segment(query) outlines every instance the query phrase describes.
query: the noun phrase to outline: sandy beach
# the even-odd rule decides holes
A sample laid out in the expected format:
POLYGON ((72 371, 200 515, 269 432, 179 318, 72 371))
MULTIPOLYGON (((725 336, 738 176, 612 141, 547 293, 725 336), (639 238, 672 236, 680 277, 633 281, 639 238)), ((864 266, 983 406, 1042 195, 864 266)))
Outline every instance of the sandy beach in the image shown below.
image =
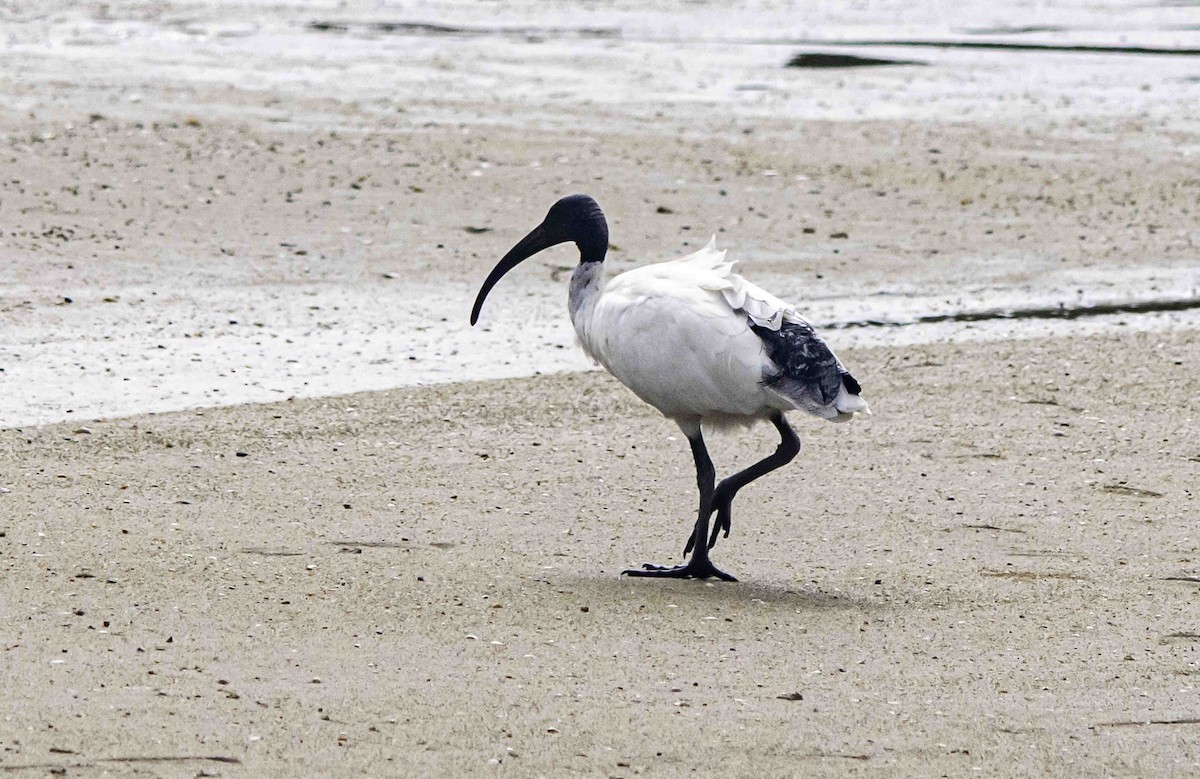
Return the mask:
MULTIPOLYGON (((0 774, 181 776, 1194 776, 1200 769, 1200 563, 1195 486, 1200 480, 1200 308, 1184 306, 1200 289, 1198 57, 880 47, 852 52, 921 60, 923 65, 818 72, 784 68, 802 39, 916 38, 1196 48, 1187 8, 1043 9, 1042 33, 964 3, 950 22, 847 10, 792 24, 794 12, 510 5, 449 31, 463 9, 449 1, 399 9, 209 2, 5 8, 0 65, 0 565, 0 774), (502 281, 477 329, 465 322, 479 280, 560 194, 591 192, 610 216, 613 272, 688 252, 715 235, 748 276, 808 311, 861 382, 876 414, 844 427, 793 415, 804 448, 795 462, 744 491, 714 558, 739 584, 623 580, 624 567, 678 561, 694 514, 694 473, 682 434, 578 353, 564 309, 571 248, 545 253, 502 281), (990 311, 1075 309, 1112 306, 1104 316, 973 317, 990 311)), ((773 432, 760 428, 711 437, 719 474, 773 449, 773 432)))
MULTIPOLYGON (((624 566, 677 559, 692 518, 691 464, 678 431, 600 372, 458 385, 90 423, 0 433, 6 478, 2 599, 6 615, 4 768, 67 766, 72 774, 147 770, 160 775, 366 775, 557 774, 908 775, 1182 776, 1194 773, 1200 565, 1195 524, 1195 485, 1200 474, 1196 334, 1138 336, 852 352, 877 403, 877 415, 862 426, 802 425, 803 451, 795 466, 748 490, 715 554, 742 581, 734 586, 621 579, 624 566)), ((713 440, 718 468, 748 461, 770 446, 762 429, 713 440)))

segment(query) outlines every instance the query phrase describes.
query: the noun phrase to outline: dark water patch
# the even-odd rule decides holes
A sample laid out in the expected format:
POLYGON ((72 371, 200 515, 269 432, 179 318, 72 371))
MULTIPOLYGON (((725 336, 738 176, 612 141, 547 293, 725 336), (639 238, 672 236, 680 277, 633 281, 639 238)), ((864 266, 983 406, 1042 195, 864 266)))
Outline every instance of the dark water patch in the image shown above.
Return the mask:
POLYGON ((997 309, 974 312, 960 312, 916 317, 908 321, 866 320, 821 324, 822 329, 850 329, 884 327, 901 327, 923 324, 935 324, 951 322, 969 323, 1002 320, 1073 320, 1082 318, 1120 314, 1141 314, 1174 312, 1200 309, 1200 298, 1189 298, 1073 306, 1060 305, 1005 310, 997 309))
POLYGON ((473 37, 509 37, 529 39, 546 38, 586 38, 612 39, 621 37, 620 28, 572 28, 521 26, 507 27, 462 26, 435 23, 402 21, 394 22, 374 22, 364 23, 329 20, 318 20, 307 23, 307 29, 317 32, 346 33, 366 33, 426 36, 473 37))
POLYGON ((1027 51, 1073 53, 1135 54, 1170 56, 1200 56, 1200 49, 1144 46, 1074 45, 1066 44, 965 41, 947 41, 900 39, 882 40, 800 40, 790 42, 796 45, 816 45, 846 47, 888 47, 995 50, 1002 51, 1027 51))
POLYGON ((791 68, 814 69, 869 67, 910 65, 926 65, 927 63, 919 61, 865 57, 843 54, 813 53, 801 53, 794 56, 788 61, 787 66, 791 68))
POLYGON ((1017 34, 1025 34, 1051 32, 1066 32, 1068 28, 1056 25, 1030 25, 1026 26, 1000 26, 984 28, 973 28, 964 30, 965 34, 976 35, 994 35, 1017 34))

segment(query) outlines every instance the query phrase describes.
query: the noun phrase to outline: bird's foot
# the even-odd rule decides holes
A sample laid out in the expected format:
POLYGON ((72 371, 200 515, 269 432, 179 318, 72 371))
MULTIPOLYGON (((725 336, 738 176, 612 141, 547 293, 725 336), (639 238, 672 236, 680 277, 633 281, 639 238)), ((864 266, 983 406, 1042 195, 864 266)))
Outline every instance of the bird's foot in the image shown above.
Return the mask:
POLYGON ((646 563, 639 569, 627 569, 621 574, 636 577, 680 578, 685 579, 693 578, 698 579, 718 578, 724 581, 737 582, 736 578, 718 569, 706 557, 698 560, 694 557, 687 564, 678 566, 662 566, 646 563))

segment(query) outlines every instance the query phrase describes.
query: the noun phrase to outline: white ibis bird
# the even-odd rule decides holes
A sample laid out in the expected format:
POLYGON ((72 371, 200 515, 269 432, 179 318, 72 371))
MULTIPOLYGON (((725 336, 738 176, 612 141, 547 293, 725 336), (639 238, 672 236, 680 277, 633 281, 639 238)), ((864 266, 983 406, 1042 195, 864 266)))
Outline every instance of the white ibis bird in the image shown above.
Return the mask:
POLYGON ((790 462, 801 448, 783 413, 796 408, 831 421, 846 421, 858 412, 871 413, 855 379, 796 309, 736 274, 712 241, 703 249, 681 259, 640 267, 606 280, 603 262, 608 248, 608 226, 598 203, 587 195, 571 195, 553 204, 544 220, 503 257, 482 284, 469 320, 475 325, 487 294, 508 271, 541 250, 569 241, 577 245, 581 258, 571 277, 568 304, 571 319, 583 349, 640 398, 677 423, 689 441, 696 468, 699 497, 699 513, 685 549, 686 565, 670 566, 647 565, 623 573, 633 576, 737 580, 714 566, 708 554, 722 530, 727 538, 731 527, 731 504, 738 491, 759 477, 790 462), (782 437, 775 453, 718 483, 702 434, 702 425, 750 424, 769 419, 782 437), (717 514, 710 537, 709 520, 717 514))

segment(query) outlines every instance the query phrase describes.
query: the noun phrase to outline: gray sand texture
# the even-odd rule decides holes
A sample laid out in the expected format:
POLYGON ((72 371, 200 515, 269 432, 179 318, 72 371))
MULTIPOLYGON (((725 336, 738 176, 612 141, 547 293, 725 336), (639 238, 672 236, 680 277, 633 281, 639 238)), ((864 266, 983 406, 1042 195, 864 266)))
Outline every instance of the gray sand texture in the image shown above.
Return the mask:
MULTIPOLYGON (((687 5, 238 3, 10 3, 0 18, 0 600, 0 774, 18 776, 1195 776, 1200 770, 1200 568, 1195 485, 1200 482, 1200 167, 1200 57, 1159 51, 1198 49, 1194 7, 1078 4, 731 8, 687 5), (694 517, 694 470, 680 430, 579 354, 565 311, 573 247, 548 250, 502 280, 474 330, 466 320, 479 280, 560 194, 590 192, 610 217, 612 273, 693 251, 715 234, 745 275, 808 313, 862 384, 876 414, 841 427, 793 414, 804 449, 792 464, 742 491, 713 559, 740 583, 628 580, 625 567, 678 561, 694 517), (784 67, 806 51, 923 63, 833 70, 784 67), (1053 50, 912 47, 920 42, 1055 45, 1053 50)), ((709 437, 719 475, 772 451, 775 433, 762 426, 709 437)))

